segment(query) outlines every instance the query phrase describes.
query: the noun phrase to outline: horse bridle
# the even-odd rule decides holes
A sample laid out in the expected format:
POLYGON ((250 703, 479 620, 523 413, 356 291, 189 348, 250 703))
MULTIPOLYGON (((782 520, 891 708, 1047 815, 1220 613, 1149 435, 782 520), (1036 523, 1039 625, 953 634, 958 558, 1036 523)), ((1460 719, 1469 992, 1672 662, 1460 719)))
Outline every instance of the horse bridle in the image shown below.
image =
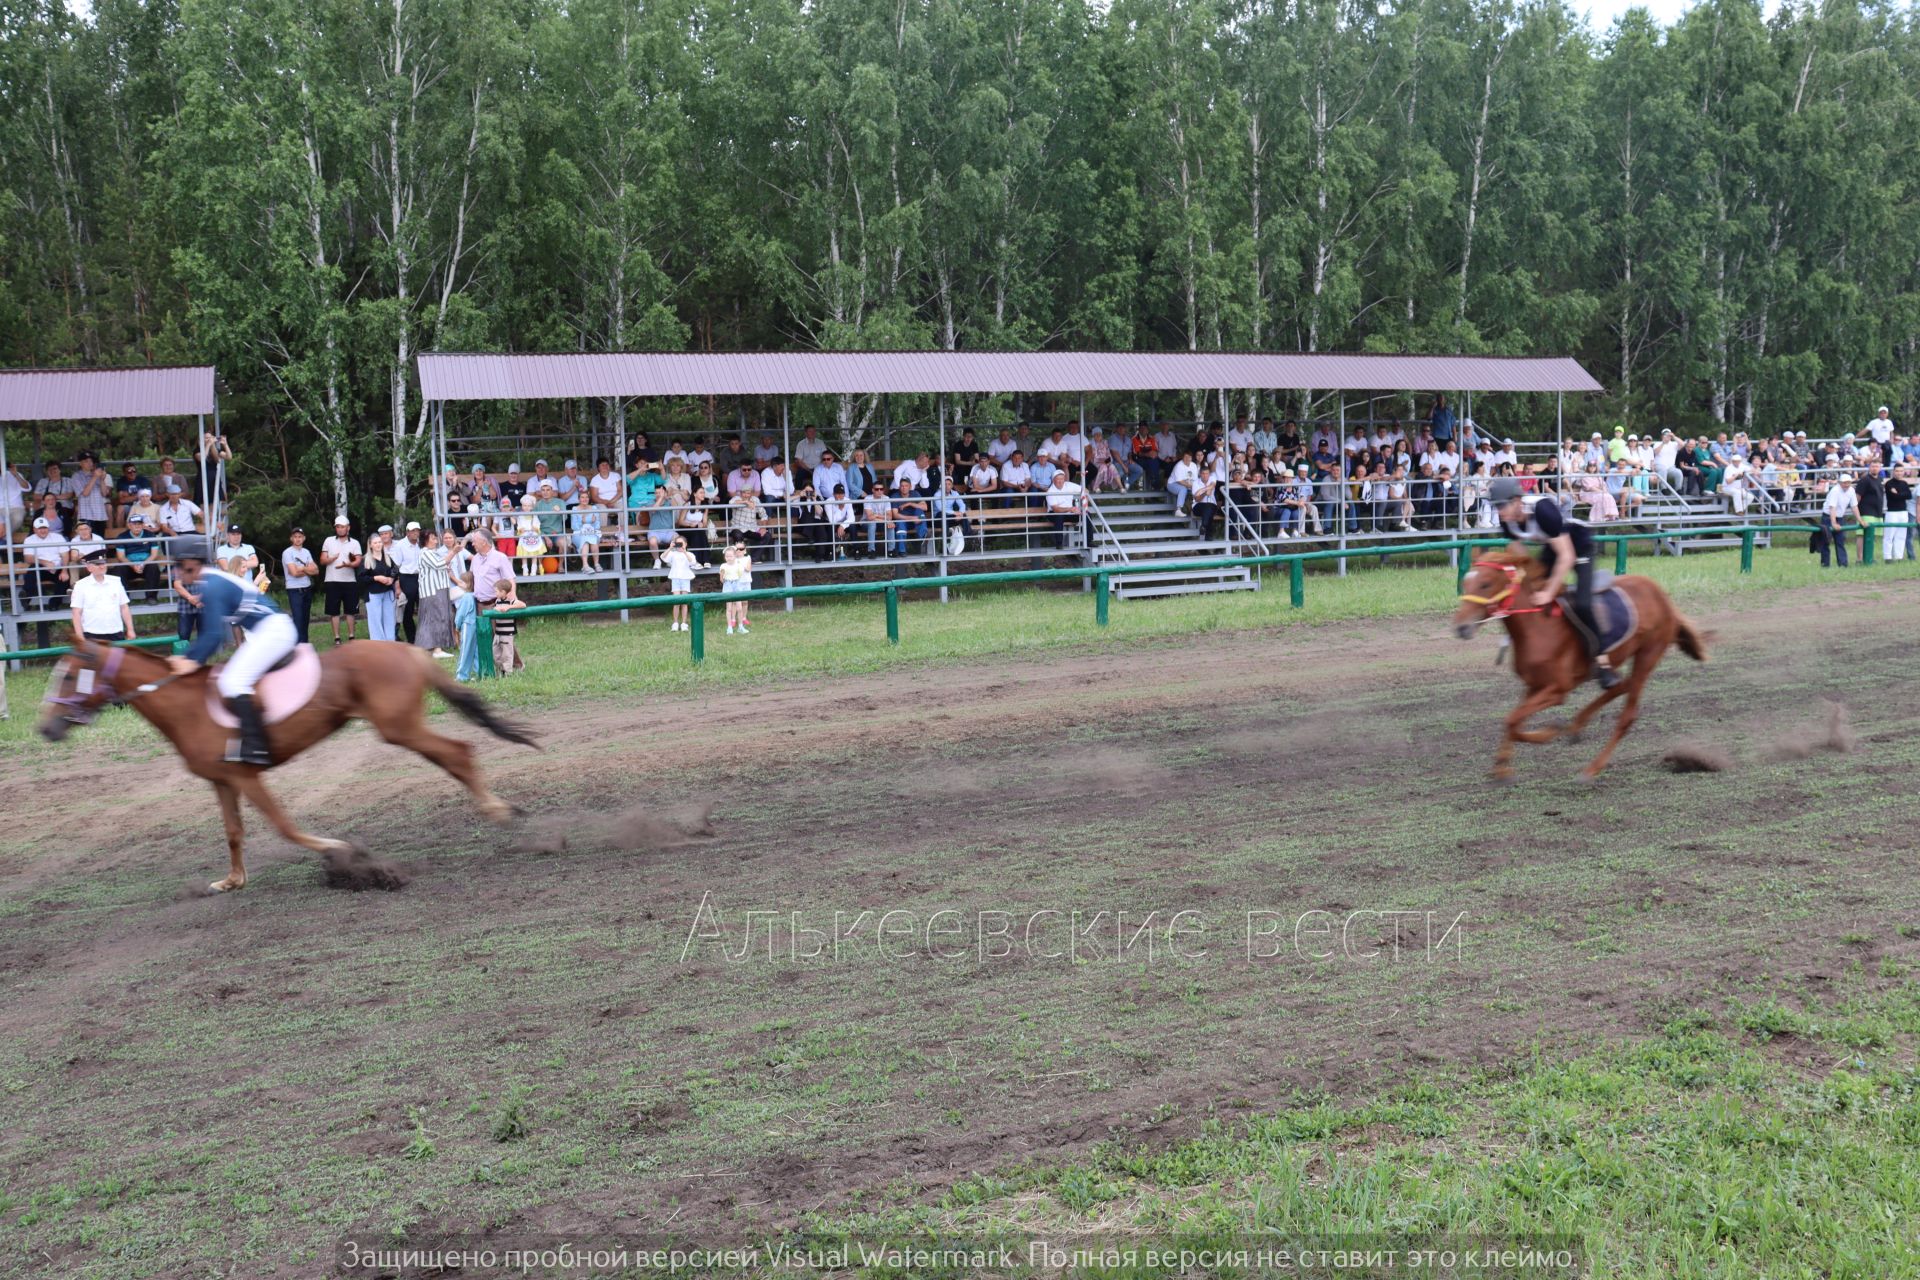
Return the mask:
MULTIPOLYGON (((142 684, 129 694, 119 694, 113 683, 124 658, 124 650, 117 645, 108 647, 107 657, 97 663, 89 657, 85 658, 82 670, 86 675, 98 675, 91 687, 83 690, 78 687, 87 682, 77 675, 75 695, 64 695, 50 691, 44 699, 46 703, 64 708, 68 722, 83 725, 90 721, 93 714, 105 706, 128 704, 172 682, 178 676, 170 675, 158 681, 142 684)), ((83 656, 76 649, 65 661, 83 656)))
POLYGON ((1472 567, 1499 569, 1507 575, 1507 585, 1491 597, 1462 593, 1457 598, 1463 602, 1477 604, 1487 608, 1487 616, 1481 621, 1490 622, 1516 615, 1545 612, 1558 608, 1558 604, 1525 608, 1500 607, 1516 595, 1524 581, 1525 576, 1520 566, 1507 561, 1483 559, 1472 562, 1472 567))

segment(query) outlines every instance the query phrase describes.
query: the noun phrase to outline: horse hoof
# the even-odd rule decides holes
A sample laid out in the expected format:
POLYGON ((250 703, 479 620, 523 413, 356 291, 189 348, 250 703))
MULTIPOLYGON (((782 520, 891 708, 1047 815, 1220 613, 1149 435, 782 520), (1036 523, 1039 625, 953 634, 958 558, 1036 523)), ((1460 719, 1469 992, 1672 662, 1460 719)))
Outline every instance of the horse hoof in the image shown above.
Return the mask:
POLYGON ((1492 782, 1502 785, 1510 785, 1514 780, 1514 772, 1510 769, 1495 769, 1490 773, 1489 777, 1492 782))
POLYGON ((209 894, 218 894, 235 891, 244 887, 244 881, 235 882, 231 876, 211 883, 208 888, 209 894))

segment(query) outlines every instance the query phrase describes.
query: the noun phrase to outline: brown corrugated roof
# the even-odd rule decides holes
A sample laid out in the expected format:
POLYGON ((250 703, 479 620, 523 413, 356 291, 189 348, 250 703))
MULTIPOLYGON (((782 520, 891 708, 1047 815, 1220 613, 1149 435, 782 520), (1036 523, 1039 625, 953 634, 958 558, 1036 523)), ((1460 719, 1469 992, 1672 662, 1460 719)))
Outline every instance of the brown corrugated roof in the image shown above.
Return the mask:
POLYGON ((423 393, 429 401, 891 393, 1172 391, 1220 388, 1398 391, 1597 392, 1603 387, 1572 358, 1341 353, 1125 352, 826 351, 822 352, 535 354, 422 354, 418 365, 423 393))
POLYGON ((165 417, 213 413, 215 401, 215 369, 211 366, 145 366, 113 369, 56 368, 0 369, 0 421, 49 421, 87 419, 165 417))

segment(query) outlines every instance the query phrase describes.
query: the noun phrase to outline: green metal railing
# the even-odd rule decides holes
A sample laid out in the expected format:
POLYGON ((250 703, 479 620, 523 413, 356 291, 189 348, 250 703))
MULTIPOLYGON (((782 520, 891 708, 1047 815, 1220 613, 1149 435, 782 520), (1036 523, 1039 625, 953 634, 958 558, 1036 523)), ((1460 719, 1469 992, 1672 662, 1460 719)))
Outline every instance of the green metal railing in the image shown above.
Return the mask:
MULTIPOLYGON (((1305 607, 1306 564, 1336 560, 1455 552, 1456 583, 1465 578, 1473 549, 1506 546, 1508 539, 1485 537, 1383 545, 1363 549, 1354 547, 1187 561, 1153 561, 1121 565, 1010 571, 960 576, 907 578, 888 581, 769 588, 731 594, 707 593, 532 606, 512 611, 517 619, 607 612, 640 608, 689 607, 691 661, 697 664, 705 659, 705 606, 733 602, 879 594, 884 597, 887 643, 900 643, 900 593, 913 590, 1093 579, 1096 626, 1109 624, 1112 579, 1136 573, 1196 572, 1235 567, 1288 566, 1290 607, 1305 607)), ((1740 536, 1740 573, 1751 573, 1757 535, 1810 530, 1818 526, 1774 524, 1693 528, 1644 533, 1596 534, 1596 541, 1614 543, 1616 572, 1625 573, 1629 543, 1706 536, 1740 536)), ((494 677, 491 618, 484 612, 477 615, 478 673, 483 677, 494 677)))
MULTIPOLYGON (((900 638, 900 596, 904 591, 1093 579, 1096 626, 1109 625, 1112 579, 1138 573, 1197 572, 1237 567, 1287 567, 1290 607, 1304 608, 1307 563, 1350 559, 1444 553, 1454 553, 1457 584, 1469 571, 1471 550, 1508 545, 1505 538, 1479 537, 1185 561, 1156 561, 1109 565, 757 589, 745 592, 668 595, 531 606, 512 611, 517 619, 689 606, 690 657, 695 664, 704 661, 706 605, 734 602, 868 595, 883 595, 887 641, 897 645, 900 638)), ((1740 537, 1739 573, 1751 573, 1758 535, 1815 531, 1817 524, 1772 524, 1689 528, 1649 532, 1595 534, 1595 541, 1615 545, 1615 573, 1626 573, 1630 543, 1710 536, 1740 537)), ((483 677, 497 676, 492 655, 492 618, 486 611, 476 615, 478 672, 483 677)), ((0 654, 0 661, 56 658, 71 651, 60 646, 0 654)), ((145 648, 176 644, 172 637, 149 637, 128 642, 145 648)), ((1861 563, 1872 564, 1874 537, 1865 538, 1861 563)))

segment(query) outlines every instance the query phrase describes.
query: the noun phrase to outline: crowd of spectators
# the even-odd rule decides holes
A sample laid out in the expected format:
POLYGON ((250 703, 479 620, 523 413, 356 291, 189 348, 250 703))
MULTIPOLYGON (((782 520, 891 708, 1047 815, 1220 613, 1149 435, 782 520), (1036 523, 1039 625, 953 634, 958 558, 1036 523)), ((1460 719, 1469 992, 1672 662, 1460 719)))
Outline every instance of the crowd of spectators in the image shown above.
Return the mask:
MULTIPOLYGON (((450 464, 436 482, 437 527, 380 525, 359 535, 343 514, 316 546, 296 527, 279 556, 261 553, 235 524, 208 531, 201 495, 221 507, 226 441, 207 435, 191 464, 207 470, 207 486, 164 457, 149 471, 130 461, 111 474, 91 451, 43 465, 37 478, 16 462, 0 471, 0 510, 10 541, 9 573, 20 606, 46 615, 68 610, 79 630, 104 638, 133 634, 132 602, 172 599, 179 638, 197 634, 199 601, 169 573, 164 544, 174 534, 214 532, 219 566, 284 594, 302 636, 319 609, 336 645, 361 635, 414 642, 471 672, 472 621, 478 611, 519 608, 517 583, 549 574, 657 570, 682 594, 711 572, 726 592, 750 589, 754 554, 768 548, 818 563, 988 549, 991 536, 1064 549, 1077 533, 1089 494, 1157 491, 1207 539, 1232 520, 1273 541, 1356 533, 1492 527, 1484 491, 1494 476, 1513 475, 1527 491, 1551 494, 1592 523, 1636 520, 1656 495, 1715 504, 1735 517, 1794 512, 1818 523, 1822 562, 1849 563, 1848 535, 1856 530, 1888 559, 1920 556, 1914 495, 1920 487, 1920 437, 1907 434, 1884 405, 1860 430, 1818 440, 1799 430, 1771 434, 1596 431, 1585 440, 1519 450, 1434 397, 1422 418, 1348 425, 1267 418, 1177 428, 1168 420, 1101 425, 1013 423, 984 432, 962 428, 942 455, 879 461, 858 447, 843 455, 807 426, 786 454, 769 433, 720 441, 674 438, 662 449, 637 434, 616 471, 613 457, 492 470, 476 460, 463 475, 450 464)), ((729 607, 729 632, 748 633, 745 601, 729 607)))

